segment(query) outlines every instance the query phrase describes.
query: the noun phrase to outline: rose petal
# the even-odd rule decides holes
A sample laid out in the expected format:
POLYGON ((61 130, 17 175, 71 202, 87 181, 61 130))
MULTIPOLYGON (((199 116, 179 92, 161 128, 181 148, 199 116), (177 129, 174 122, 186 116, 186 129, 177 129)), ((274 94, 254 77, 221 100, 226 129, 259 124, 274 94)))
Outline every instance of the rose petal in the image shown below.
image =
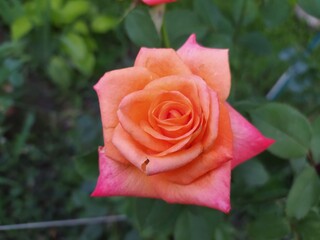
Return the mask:
POLYGON ((159 125, 161 131, 157 131, 152 128, 147 122, 143 121, 141 122, 140 126, 144 131, 152 136, 157 139, 165 140, 171 143, 175 143, 180 140, 184 139, 194 133, 199 126, 200 120, 198 116, 194 117, 196 118, 190 120, 186 125, 180 126, 163 126, 159 125))
POLYGON ((128 68, 107 72, 94 87, 98 95, 100 107, 103 126, 104 129, 112 127, 113 129, 118 123, 118 119, 116 113, 118 109, 120 103, 123 98, 129 94, 136 91, 144 88, 146 84, 153 80, 155 76, 145 68, 137 67, 128 68))
POLYGON ((164 140, 170 143, 176 143, 176 142, 186 138, 187 137, 188 137, 195 132, 198 127, 199 129, 199 126, 201 122, 199 117, 197 115, 194 120, 192 128, 187 132, 182 135, 175 137, 168 136, 164 135, 163 134, 156 131, 152 128, 144 121, 141 122, 140 126, 144 131, 152 136, 157 139, 164 140))
POLYGON ((161 91, 152 91, 144 90, 142 91, 137 91, 128 95, 122 100, 117 113, 121 125, 130 135, 134 139, 140 144, 151 150, 158 152, 163 151, 167 149, 172 146, 172 144, 162 140, 155 138, 144 131, 140 126, 140 122, 148 118, 148 112, 153 101, 153 100, 157 98, 157 95, 161 94, 161 91))
POLYGON ((230 164, 226 163, 217 170, 212 171, 202 178, 189 185, 180 185, 169 182, 157 175, 153 176, 147 176, 133 166, 123 164, 112 160, 106 157, 103 148, 99 148, 99 166, 100 172, 97 184, 95 189, 91 196, 95 197, 112 196, 132 196, 156 198, 161 198, 170 203, 192 204, 214 208, 227 213, 230 209, 230 164))
POLYGON ((193 204, 217 209, 226 213, 230 212, 230 190, 231 168, 231 162, 227 162, 218 168, 209 172, 205 175, 191 183, 187 185, 183 185, 177 184, 171 182, 161 181, 157 182, 155 186, 159 195, 166 201, 170 203, 174 203, 193 204))
POLYGON ((185 75, 185 74, 189 75, 192 73, 189 69, 184 63, 173 49, 159 49, 141 48, 135 62, 134 66, 138 66, 147 68, 147 69, 161 77, 173 75, 185 75))
POLYGON ((215 139, 213 147, 206 152, 205 152, 188 164, 174 171, 164 173, 169 180, 181 184, 189 184, 208 172, 214 169, 218 168, 223 164, 231 160, 233 156, 233 135, 227 107, 220 103, 220 108, 218 134, 217 138, 215 139))
POLYGON ((176 169, 190 162, 196 158, 202 153, 203 149, 202 145, 199 143, 194 145, 187 149, 183 149, 177 152, 176 152, 162 156, 156 156, 150 155, 144 169, 147 175, 152 175, 176 169))
POLYGON ((119 150, 124 157, 139 169, 149 175, 157 174, 162 172, 176 169, 198 157, 202 153, 202 149, 203 149, 201 144, 196 144, 187 149, 174 153, 163 156, 159 156, 150 154, 143 150, 143 147, 131 138, 129 134, 124 131, 120 125, 116 127, 112 141, 113 143, 119 150))
MULTIPOLYGON (((219 109, 220 111, 219 102, 217 95, 214 91, 210 91, 210 95, 209 97, 211 101, 210 102, 210 114, 206 127, 205 134, 203 137, 202 141, 204 148, 205 151, 210 147, 212 146, 218 134, 219 121, 219 109)), ((225 119, 220 119, 220 120, 225 121, 225 119)), ((224 117, 228 117, 227 115, 224 117)))
POLYGON ((105 156, 105 152, 104 148, 99 148, 99 165, 100 173, 95 190, 94 191, 91 196, 97 197, 110 196, 133 196, 150 197, 154 198, 159 197, 157 193, 154 189, 154 185, 147 176, 133 166, 131 165, 126 165, 112 160, 105 156))
POLYGON ((112 142, 117 148, 123 156, 135 166, 143 172, 142 165, 148 160, 148 156, 146 152, 145 153, 145 148, 132 139, 130 135, 122 128, 120 124, 115 128, 114 134, 112 140, 112 142))
POLYGON ((228 104, 227 105, 229 110, 234 141, 234 157, 232 161, 232 168, 233 168, 245 161, 257 155, 268 148, 272 144, 273 144, 275 140, 264 137, 259 130, 250 123, 244 117, 228 104))
POLYGON ((107 157, 120 162, 124 163, 128 163, 128 160, 125 158, 123 156, 119 151, 113 144, 112 141, 112 137, 114 133, 114 128, 107 128, 109 129, 105 129, 105 144, 104 146, 105 150, 105 154, 107 157))
POLYGON ((116 113, 118 109, 120 102, 122 98, 130 93, 141 89, 148 83, 154 79, 154 74, 148 71, 147 69, 139 67, 132 67, 108 72, 104 75, 94 87, 98 95, 103 129, 104 141, 105 145, 107 149, 107 154, 110 158, 124 162, 125 161, 121 155, 111 142, 111 139, 113 134, 113 130, 118 123, 118 118, 116 113))
POLYGON ((175 75, 176 76, 165 77, 155 80, 146 85, 144 90, 148 90, 177 91, 179 92, 189 99, 192 104, 194 112, 197 114, 201 114, 203 111, 207 114, 209 106, 209 94, 205 84, 199 77, 192 75, 187 76, 175 75))
POLYGON ((220 49, 206 48, 199 45, 196 41, 196 37, 193 33, 189 38, 183 46, 177 51, 178 55, 182 58, 185 64, 191 69, 192 73, 196 75, 201 77, 212 89, 218 93, 219 98, 223 100, 227 99, 230 91, 231 83, 231 78, 228 57, 228 50, 224 49, 220 49))
POLYGON ((166 150, 157 154, 152 155, 154 156, 159 157, 165 156, 167 155, 178 151, 185 147, 190 141, 192 137, 190 136, 188 137, 186 137, 186 138, 179 141, 174 145, 166 150))

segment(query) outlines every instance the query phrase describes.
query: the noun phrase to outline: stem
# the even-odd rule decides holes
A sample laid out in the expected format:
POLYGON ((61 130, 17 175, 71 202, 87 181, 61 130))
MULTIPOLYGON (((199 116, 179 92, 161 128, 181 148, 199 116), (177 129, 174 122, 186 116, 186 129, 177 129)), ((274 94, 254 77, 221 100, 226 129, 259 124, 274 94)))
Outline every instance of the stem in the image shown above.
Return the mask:
POLYGON ((170 42, 166 29, 165 25, 165 21, 163 21, 162 28, 161 27, 162 38, 163 44, 165 48, 170 48, 170 42))
POLYGON ((313 155, 310 149, 307 154, 306 158, 308 162, 316 171, 319 176, 320 176, 320 163, 318 163, 314 160, 313 155))
POLYGON ((317 164, 314 160, 313 155, 311 151, 312 150, 309 150, 306 157, 307 157, 307 160, 308 162, 311 166, 316 168, 317 166, 317 164))
POLYGON ((140 1, 136 0, 134 1, 130 4, 130 5, 128 9, 126 9, 124 13, 119 20, 119 23, 123 21, 126 17, 139 3, 139 2, 140 1))
POLYGON ((290 226, 293 233, 293 236, 294 240, 301 240, 301 238, 296 229, 296 226, 292 223, 290 223, 290 226))

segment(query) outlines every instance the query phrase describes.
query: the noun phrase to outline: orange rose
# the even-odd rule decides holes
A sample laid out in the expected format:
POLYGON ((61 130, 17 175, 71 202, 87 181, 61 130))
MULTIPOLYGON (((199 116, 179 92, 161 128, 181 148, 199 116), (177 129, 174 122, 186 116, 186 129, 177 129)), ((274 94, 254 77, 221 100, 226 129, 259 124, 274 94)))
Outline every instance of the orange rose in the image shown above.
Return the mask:
POLYGON ((94 87, 98 94, 101 112, 105 147, 99 147, 99 157, 100 175, 93 196, 137 196, 155 198, 159 198, 171 203, 193 204, 211 207, 227 213, 230 209, 230 185, 231 171, 235 166, 265 150, 274 141, 265 137, 252 125, 226 102, 230 89, 230 74, 227 50, 206 48, 198 45, 193 34, 178 51, 171 49, 155 49, 141 48, 133 67, 107 72, 94 87))

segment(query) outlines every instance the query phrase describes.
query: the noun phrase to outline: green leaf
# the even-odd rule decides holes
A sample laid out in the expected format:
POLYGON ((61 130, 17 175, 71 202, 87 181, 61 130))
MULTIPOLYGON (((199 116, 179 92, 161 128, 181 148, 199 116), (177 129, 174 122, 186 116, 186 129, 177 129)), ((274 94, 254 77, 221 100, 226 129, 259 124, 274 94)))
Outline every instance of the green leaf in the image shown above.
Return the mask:
POLYGON ((235 239, 233 225, 232 227, 231 223, 224 213, 217 211, 213 209, 209 209, 205 207, 191 206, 187 206, 186 211, 191 213, 192 215, 197 216, 203 218, 205 223, 203 227, 206 231, 206 235, 214 236, 214 238, 212 239, 219 240, 231 240, 235 239))
POLYGON ((133 199, 133 214, 134 220, 140 232, 143 237, 149 238, 153 236, 160 236, 158 235, 164 236, 169 235, 173 230, 174 224, 178 215, 180 211, 181 207, 180 205, 169 204, 165 202, 160 200, 148 199, 140 199, 136 198, 138 199, 133 199))
POLYGON ((320 117, 319 117, 315 119, 312 124, 313 130, 311 143, 311 147, 312 156, 315 161, 319 163, 320 161, 320 117))
POLYGON ((59 18, 55 20, 64 24, 69 24, 76 20, 79 17, 87 13, 90 9, 90 2, 86 0, 74 0, 72 1, 66 1, 65 5, 62 8, 58 9, 58 15, 57 15, 59 18))
POLYGON ((312 15, 318 18, 320 18, 320 1, 318 0, 298 0, 298 4, 307 12, 312 15))
POLYGON ((232 36, 228 35, 228 34, 210 33, 205 37, 205 38, 203 41, 204 45, 209 47, 216 48, 231 48, 232 44, 232 36))
POLYGON ((232 31, 233 33, 233 28, 231 23, 221 12, 214 4, 212 1, 202 0, 196 0, 198 1, 194 1, 194 8, 197 13, 201 19, 211 25, 214 29, 214 30, 220 34, 226 34, 231 35, 232 31))
POLYGON ((10 1, 0 1, 0 16, 5 23, 10 24, 18 18, 22 16, 24 13, 23 5, 21 1, 17 0, 12 0, 10 1))
POLYGON ((31 31, 32 27, 32 25, 28 18, 25 15, 14 20, 12 24, 11 25, 11 36, 13 40, 18 40, 22 38, 24 36, 31 31))
POLYGON ((233 15, 234 19, 238 26, 239 25, 247 25, 254 21, 257 15, 258 11, 258 9, 255 1, 253 0, 234 0, 233 5, 233 15))
POLYGON ((76 157, 74 162, 77 172, 84 178, 90 180, 96 180, 99 174, 98 159, 98 150, 96 149, 94 149, 82 155, 76 157))
POLYGON ((7 186, 5 185, 12 187, 19 187, 18 182, 14 180, 8 178, 2 177, 0 175, 0 186, 7 186))
POLYGON ((61 37, 61 40, 66 51, 72 59, 73 60, 82 59, 86 56, 87 52, 87 48, 86 43, 83 37, 77 34, 73 33, 68 33, 61 37))
POLYGON ((177 48, 181 46, 189 36, 193 33, 197 34, 197 38, 200 38, 204 36, 208 29, 199 19, 197 15, 193 12, 189 10, 183 9, 174 9, 176 10, 167 11, 164 18, 164 22, 167 33, 170 43, 173 48, 177 48))
POLYGON ((251 32, 241 36, 241 38, 239 40, 240 44, 245 48, 258 55, 262 55, 269 54, 272 52, 272 48, 270 43, 263 34, 262 34, 258 32, 251 32))
POLYGON ((129 37, 135 44, 139 46, 152 47, 160 47, 160 38, 156 30, 155 26, 147 9, 148 8, 142 7, 137 7, 129 13, 125 19, 125 28, 127 33, 129 37))
POLYGON ((290 164, 295 174, 297 175, 301 173, 307 165, 308 164, 305 157, 301 158, 295 159, 291 159, 290 161, 290 164))
POLYGON ((318 240, 318 239, 320 235, 320 216, 318 212, 312 211, 301 221, 299 221, 297 225, 296 225, 298 233, 301 235, 303 240, 318 240))
POLYGON ((24 82, 24 78, 22 74, 20 73, 22 72, 20 72, 14 71, 16 72, 12 72, 12 73, 9 77, 10 84, 11 82, 13 86, 17 87, 22 86, 22 85, 24 82))
POLYGON ((116 18, 109 16, 101 15, 97 15, 99 16, 95 16, 92 20, 91 25, 92 30, 97 33, 103 33, 108 31, 112 29, 118 24, 118 20, 116 18))
POLYGON ((14 157, 18 157, 21 153, 24 146, 29 136, 30 132, 35 120, 35 115, 32 113, 28 113, 28 114, 26 117, 22 127, 22 131, 18 134, 15 140, 13 148, 13 153, 14 157))
POLYGON ((238 181, 242 181, 249 187, 256 187, 264 185, 269 179, 269 175, 264 166, 256 159, 250 161, 248 161, 238 166, 234 171, 235 177, 238 181))
POLYGON ((80 59, 76 59, 74 62, 78 70, 83 74, 87 76, 90 76, 88 75, 92 74, 95 64, 96 60, 94 54, 89 52, 88 52, 86 56, 84 58, 80 59))
POLYGON ((49 22, 50 20, 49 19, 51 10, 50 9, 50 4, 48 0, 42 1, 37 0, 35 1, 29 1, 24 4, 25 13, 33 24, 37 27, 42 25, 47 21, 49 22))
POLYGON ((320 191, 320 185, 319 178, 314 168, 310 167, 306 167, 304 171, 299 174, 290 190, 287 201, 286 208, 286 212, 288 216, 292 218, 301 219, 306 216, 310 209, 319 201, 320 191))
POLYGON ((205 218, 201 215, 197 215, 193 212, 186 210, 181 213, 176 223, 175 229, 174 232, 174 239, 177 240, 210 240, 211 238, 210 233, 209 235, 210 230, 205 218))
POLYGON ((290 13, 291 7, 288 1, 270 0, 263 2, 262 11, 262 16, 265 24, 269 27, 274 27, 280 24, 286 20, 290 13))
POLYGON ((64 59, 64 58, 58 56, 54 56, 50 61, 49 65, 47 70, 50 77, 54 84, 55 83, 60 89, 65 90, 67 90, 69 87, 71 83, 71 74, 70 69, 65 60, 64 59))
POLYGON ((64 49, 80 72, 85 75, 90 75, 92 72, 95 65, 95 57, 91 51, 89 50, 89 46, 87 45, 91 42, 90 41, 86 41, 85 37, 82 37, 81 35, 74 33, 69 33, 65 35, 61 38, 61 39, 64 49))
POLYGON ((289 234, 290 230, 289 224, 285 218, 274 214, 264 214, 257 219, 250 223, 248 231, 249 239, 256 240, 275 240, 284 239, 282 238, 289 234))
POLYGON ((57 11, 58 11, 62 8, 63 2, 65 0, 50 0, 50 5, 52 9, 52 10, 57 11))
POLYGON ((18 71, 18 69, 22 66, 23 62, 20 60, 15 59, 11 58, 7 58, 4 62, 4 66, 12 72, 17 71, 18 71))
POLYGON ((89 30, 86 22, 85 22, 81 20, 77 21, 73 26, 73 28, 74 32, 81 33, 79 34, 87 35, 89 34, 89 30))
POLYGON ((265 135, 276 140, 276 141, 269 149, 273 154, 286 159, 298 158, 306 156, 310 145, 311 137, 311 126, 308 120, 300 112, 289 106, 277 103, 269 103, 249 112, 252 118, 254 125, 258 127, 265 135))

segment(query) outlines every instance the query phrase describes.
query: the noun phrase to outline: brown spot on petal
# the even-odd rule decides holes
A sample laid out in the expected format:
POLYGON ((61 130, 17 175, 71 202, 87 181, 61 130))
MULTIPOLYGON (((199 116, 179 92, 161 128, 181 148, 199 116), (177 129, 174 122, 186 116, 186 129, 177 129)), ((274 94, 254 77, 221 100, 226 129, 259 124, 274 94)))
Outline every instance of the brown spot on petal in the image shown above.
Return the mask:
POLYGON ((149 159, 146 159, 142 165, 141 163, 141 168, 145 173, 146 171, 146 167, 150 161, 149 159))

